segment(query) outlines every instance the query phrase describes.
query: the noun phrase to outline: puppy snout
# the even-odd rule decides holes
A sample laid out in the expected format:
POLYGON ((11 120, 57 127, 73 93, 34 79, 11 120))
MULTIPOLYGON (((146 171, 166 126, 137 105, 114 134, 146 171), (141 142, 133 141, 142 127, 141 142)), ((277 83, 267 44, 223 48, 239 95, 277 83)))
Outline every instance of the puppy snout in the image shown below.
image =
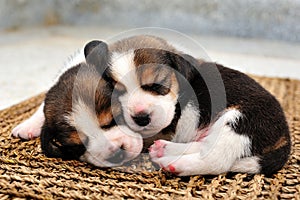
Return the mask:
POLYGON ((112 154, 112 156, 107 159, 108 162, 116 164, 120 163, 124 160, 126 155, 125 151, 123 147, 120 147, 119 149, 112 154))
POLYGON ((146 113, 140 113, 134 116, 132 116, 132 118, 136 124, 142 127, 147 126, 151 121, 150 115, 146 113))
POLYGON ((147 106, 142 104, 138 104, 134 106, 133 111, 135 113, 145 113, 145 111, 147 108, 147 106))

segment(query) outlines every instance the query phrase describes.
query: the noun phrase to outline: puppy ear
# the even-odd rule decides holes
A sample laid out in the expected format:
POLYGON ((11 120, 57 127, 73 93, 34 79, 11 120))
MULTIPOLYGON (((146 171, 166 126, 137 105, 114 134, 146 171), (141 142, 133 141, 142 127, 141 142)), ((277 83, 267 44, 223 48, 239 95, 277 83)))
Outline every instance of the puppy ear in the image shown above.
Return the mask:
POLYGON ((63 154, 58 145, 56 145, 54 141, 55 139, 55 132, 46 125, 45 124, 42 128, 40 140, 41 140, 41 147, 44 154, 48 157, 53 157, 57 158, 59 157, 63 157, 63 154))
POLYGON ((192 98, 194 102, 198 102, 197 97, 198 94, 194 92, 199 90, 196 89, 198 88, 202 88, 201 95, 208 94, 207 90, 208 91, 204 77, 202 75, 206 75, 206 70, 209 71, 209 70, 202 68, 202 61, 195 58, 189 55, 185 54, 178 54, 171 52, 169 52, 169 58, 170 64, 169 62, 170 67, 174 69, 177 80, 179 84, 179 89, 182 94, 180 97, 178 101, 180 101, 180 106, 183 106, 187 104, 192 98))
POLYGON ((89 64, 94 66, 97 68, 98 72, 102 74, 105 70, 107 68, 109 57, 109 53, 107 44, 105 42, 97 40, 93 40, 86 44, 86 45, 84 48, 84 53, 86 60, 87 64, 89 64))
POLYGON ((46 125, 45 124, 42 128, 41 137, 40 136, 41 142, 41 147, 43 152, 47 157, 60 158, 69 160, 70 159, 77 159, 82 155, 83 155, 86 150, 85 146, 83 144, 81 145, 64 145, 59 141, 56 139, 57 135, 55 134, 59 131, 52 129, 46 125))
POLYGON ((84 49, 84 53, 85 57, 87 57, 93 49, 102 43, 104 42, 97 40, 93 40, 89 42, 85 45, 84 49))
POLYGON ((197 70, 201 64, 201 62, 193 57, 187 54, 178 54, 171 52, 169 55, 169 57, 171 61, 170 66, 174 69, 188 81, 190 81, 193 79, 197 72, 197 70))

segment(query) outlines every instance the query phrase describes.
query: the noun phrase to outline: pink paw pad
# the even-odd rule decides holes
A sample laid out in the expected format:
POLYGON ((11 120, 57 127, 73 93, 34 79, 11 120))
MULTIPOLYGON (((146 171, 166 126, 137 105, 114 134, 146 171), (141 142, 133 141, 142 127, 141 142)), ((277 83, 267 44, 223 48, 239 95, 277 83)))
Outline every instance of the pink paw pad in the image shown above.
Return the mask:
POLYGON ((155 142, 154 140, 155 149, 157 150, 165 147, 167 145, 160 140, 156 140, 155 142))
POLYGON ((176 168, 172 165, 168 165, 169 171, 172 173, 176 173, 176 168))
POLYGON ((166 167, 162 167, 163 170, 167 172, 169 172, 176 175, 179 175, 179 172, 177 172, 175 167, 173 165, 169 165, 166 167))
POLYGON ((159 158, 163 156, 164 152, 164 150, 163 149, 159 149, 157 153, 157 157, 159 158))
POLYGON ((28 133, 28 138, 31 139, 35 138, 33 137, 33 133, 31 132, 28 133))
POLYGON ((156 156, 159 158, 163 156, 164 154, 164 148, 166 145, 165 143, 160 140, 158 140, 153 143, 155 144, 150 147, 151 152, 156 151, 156 156))

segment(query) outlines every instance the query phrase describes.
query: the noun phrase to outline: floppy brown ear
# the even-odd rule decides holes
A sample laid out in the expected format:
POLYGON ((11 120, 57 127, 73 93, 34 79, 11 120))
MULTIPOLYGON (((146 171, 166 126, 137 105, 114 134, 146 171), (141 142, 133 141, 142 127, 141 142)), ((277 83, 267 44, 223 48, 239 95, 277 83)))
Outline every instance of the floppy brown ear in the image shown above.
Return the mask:
POLYGON ((109 53, 107 44, 105 42, 97 40, 93 40, 86 44, 84 48, 84 53, 86 60, 87 64, 89 64, 95 66, 98 72, 101 74, 104 72, 108 65, 109 59, 109 53))

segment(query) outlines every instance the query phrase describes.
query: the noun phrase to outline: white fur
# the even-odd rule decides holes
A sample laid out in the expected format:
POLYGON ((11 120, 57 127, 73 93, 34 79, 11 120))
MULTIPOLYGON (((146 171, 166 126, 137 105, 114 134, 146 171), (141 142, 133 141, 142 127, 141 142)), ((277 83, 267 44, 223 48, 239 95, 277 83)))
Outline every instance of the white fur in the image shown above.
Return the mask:
POLYGON ((230 171, 234 172, 247 173, 259 173, 261 168, 259 162, 259 158, 256 156, 250 156, 252 157, 241 158, 243 159, 238 159, 233 165, 230 170, 230 171))
POLYGON ((77 130, 80 136, 84 135, 88 137, 88 143, 86 147, 87 149, 85 153, 80 158, 80 160, 88 162, 96 166, 103 167, 109 167, 121 165, 121 164, 138 156, 142 149, 143 143, 142 139, 140 135, 131 131, 131 130, 124 126, 113 127, 112 129, 105 131, 101 129, 96 115, 83 101, 79 100, 73 107, 73 111, 70 115, 66 117, 67 122, 76 127, 77 130), (125 149, 126 156, 122 163, 118 163, 116 164, 106 161, 112 154, 118 150, 122 145, 125 149))
POLYGON ((134 91, 130 91, 119 98, 122 106, 123 110, 124 117, 129 127, 136 131, 141 133, 145 137, 149 137, 156 134, 164 128, 168 126, 171 122, 175 113, 175 104, 172 100, 168 95, 164 96, 155 96, 142 90, 143 89, 138 89, 134 91), (150 114, 151 122, 147 126, 143 127, 138 126, 134 121, 131 116, 135 116, 134 109, 135 105, 143 105, 145 112, 150 114))
POLYGON ((113 53, 111 57, 111 70, 115 78, 119 81, 125 85, 126 89, 130 91, 132 91, 138 88, 139 86, 137 78, 135 74, 136 66, 135 68, 134 61, 134 54, 133 50, 125 53, 113 53))
POLYGON ((249 137, 235 133, 227 124, 229 122, 234 122, 239 118, 244 116, 237 110, 234 109, 225 111, 223 114, 215 123, 211 125, 208 131, 208 135, 199 142, 181 143, 183 144, 168 142, 161 140, 155 143, 151 148, 150 155, 152 160, 167 170, 177 173, 181 176, 200 174, 219 174, 232 170, 251 173, 259 171, 258 159, 245 159, 251 155, 251 142, 249 137), (243 165, 248 163, 251 166, 243 165))
POLYGON ((11 135, 15 137, 19 137, 25 139, 32 139, 36 137, 39 137, 41 133, 41 129, 43 124, 45 120, 45 117, 43 111, 44 107, 44 103, 42 103, 36 112, 28 119, 18 125, 12 130, 11 135))
POLYGON ((176 127, 176 133, 175 135, 172 139, 173 142, 180 143, 185 143, 190 142, 196 139, 197 135, 197 131, 199 120, 199 116, 200 114, 198 109, 190 102, 189 102, 184 109, 181 114, 180 118, 176 127))
POLYGON ((73 102, 72 111, 72 112, 69 116, 65 116, 65 118, 70 125, 75 127, 79 133, 81 133, 87 136, 91 139, 97 137, 95 136, 99 134, 101 135, 103 134, 103 130, 99 128, 100 126, 95 111, 90 109, 88 105, 86 105, 83 101, 79 99, 77 102, 73 102))
POLYGON ((133 132, 126 126, 116 126, 111 129, 107 131, 102 135, 97 135, 91 139, 87 147, 87 151, 80 157, 80 160, 88 162, 96 166, 101 167, 109 167, 118 166, 126 162, 135 158, 141 153, 143 145, 143 141, 141 135, 133 132), (118 150, 122 145, 125 149, 126 157, 122 162, 117 164, 106 161, 112 154, 118 150))
POLYGON ((130 128, 136 132, 143 134, 143 137, 149 137, 157 133, 170 124, 172 120, 175 113, 175 109, 176 99, 172 98, 171 95, 167 95, 163 96, 159 95, 154 95, 141 89, 138 79, 136 75, 136 68, 133 61, 134 57, 134 51, 129 51, 129 52, 120 54, 118 53, 112 53, 112 62, 111 69, 113 74, 116 79, 126 87, 127 92, 123 95, 119 97, 123 110, 125 120, 130 128), (137 125, 131 117, 136 115, 135 111, 139 107, 144 107, 143 112, 150 114, 151 122, 147 126, 143 127, 137 125))

